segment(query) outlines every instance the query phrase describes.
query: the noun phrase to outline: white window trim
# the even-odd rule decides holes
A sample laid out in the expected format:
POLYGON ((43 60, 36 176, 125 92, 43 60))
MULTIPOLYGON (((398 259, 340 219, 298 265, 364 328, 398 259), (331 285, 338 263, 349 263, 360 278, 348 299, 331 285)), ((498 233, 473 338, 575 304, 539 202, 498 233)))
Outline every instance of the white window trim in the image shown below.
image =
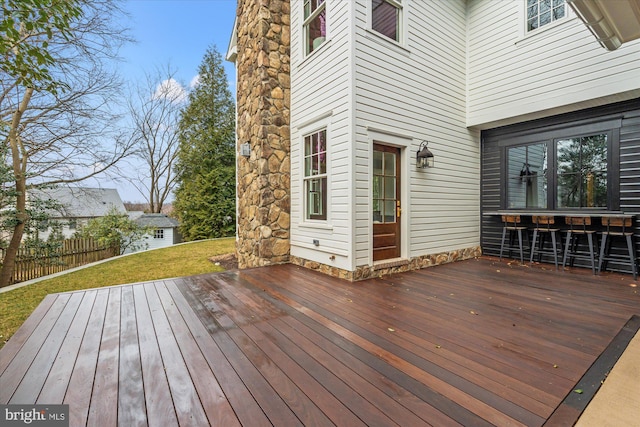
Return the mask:
POLYGON ((301 1, 300 15, 302 24, 302 58, 306 58, 310 57, 325 46, 329 40, 329 9, 328 4, 329 0, 324 0, 321 6, 317 7, 305 20, 304 14, 305 0, 301 1), (323 10, 325 10, 325 15, 326 19, 325 26, 325 40, 315 49, 307 54, 308 26, 323 10))
MULTIPOLYGON (((329 176, 328 157, 329 157, 328 134, 326 128, 321 128, 313 132, 307 133, 302 136, 303 141, 303 145, 301 154, 303 167, 302 177, 303 181, 302 191, 303 195, 303 202, 304 220, 311 222, 326 222, 328 215, 328 206, 329 202, 328 193, 328 180, 329 176), (323 131, 325 135, 325 149, 324 153, 326 161, 326 170, 323 174, 318 171, 317 173, 306 176, 306 161, 308 157, 305 151, 306 144, 305 139, 310 136, 322 133, 323 131), (309 193, 307 187, 308 183, 314 180, 320 180, 320 182, 324 181, 327 188, 320 191, 325 193, 324 194, 322 207, 323 213, 316 215, 317 217, 324 214, 324 218, 309 218, 309 193)), ((310 157, 314 156, 312 151, 310 157)))
POLYGON ((331 219, 331 176, 330 172, 331 168, 331 127, 330 127, 332 112, 318 115, 317 120, 308 121, 297 128, 299 135, 298 141, 299 157, 298 163, 300 170, 298 182, 300 190, 303 196, 301 202, 298 217, 298 223, 300 227, 332 230, 331 219), (327 182, 327 194, 326 219, 321 220, 317 219, 306 219, 307 207, 304 164, 305 158, 304 151, 305 137, 322 130, 325 130, 327 144, 326 148, 327 162, 327 172, 326 176, 327 182))
POLYGON ((556 28, 573 19, 577 18, 573 11, 567 2, 565 0, 565 8, 566 12, 564 17, 531 31, 527 31, 527 4, 526 0, 518 1, 519 7, 519 38, 516 42, 516 44, 524 40, 526 40, 556 28))
POLYGON ((406 48, 407 44, 408 13, 407 10, 409 6, 410 0, 385 0, 400 9, 399 32, 399 40, 397 41, 390 38, 372 28, 372 16, 373 12, 372 7, 372 0, 367 0, 367 32, 376 36, 381 39, 400 47, 406 48))

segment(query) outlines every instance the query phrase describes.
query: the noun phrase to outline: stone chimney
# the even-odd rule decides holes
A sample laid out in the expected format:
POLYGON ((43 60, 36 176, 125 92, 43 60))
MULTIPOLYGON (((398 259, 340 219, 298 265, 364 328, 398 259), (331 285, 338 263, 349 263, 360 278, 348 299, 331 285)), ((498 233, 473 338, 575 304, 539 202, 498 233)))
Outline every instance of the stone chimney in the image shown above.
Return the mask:
POLYGON ((237 19, 237 149, 240 154, 240 145, 250 143, 250 157, 237 156, 238 237, 236 250, 239 268, 248 268, 288 262, 290 251, 290 7, 289 0, 238 0, 237 19))

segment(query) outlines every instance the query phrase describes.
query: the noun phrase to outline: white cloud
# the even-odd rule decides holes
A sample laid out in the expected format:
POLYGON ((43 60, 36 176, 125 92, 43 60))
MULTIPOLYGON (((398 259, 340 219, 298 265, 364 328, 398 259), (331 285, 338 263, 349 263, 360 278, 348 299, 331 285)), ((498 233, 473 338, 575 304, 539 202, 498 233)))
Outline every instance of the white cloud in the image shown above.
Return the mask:
POLYGON ((195 76, 194 76, 190 82, 189 88, 195 88, 200 82, 200 76, 199 74, 195 76))
POLYGON ((188 96, 186 90, 179 82, 172 78, 170 78, 161 82, 157 87, 154 95, 154 99, 165 98, 169 100, 174 103, 182 103, 186 101, 188 96))

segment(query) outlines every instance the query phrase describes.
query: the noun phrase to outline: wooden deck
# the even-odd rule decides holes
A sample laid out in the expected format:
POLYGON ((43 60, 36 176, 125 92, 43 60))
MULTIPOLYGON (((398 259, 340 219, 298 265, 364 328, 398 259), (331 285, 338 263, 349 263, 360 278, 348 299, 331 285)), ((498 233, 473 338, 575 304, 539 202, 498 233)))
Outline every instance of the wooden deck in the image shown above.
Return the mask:
POLYGON ((70 425, 123 426, 204 426, 387 425, 542 426, 633 314, 640 314, 640 290, 630 275, 591 276, 590 270, 556 271, 483 258, 355 283, 345 282, 290 265, 221 273, 48 296, 0 352, 0 403, 69 403, 70 425))

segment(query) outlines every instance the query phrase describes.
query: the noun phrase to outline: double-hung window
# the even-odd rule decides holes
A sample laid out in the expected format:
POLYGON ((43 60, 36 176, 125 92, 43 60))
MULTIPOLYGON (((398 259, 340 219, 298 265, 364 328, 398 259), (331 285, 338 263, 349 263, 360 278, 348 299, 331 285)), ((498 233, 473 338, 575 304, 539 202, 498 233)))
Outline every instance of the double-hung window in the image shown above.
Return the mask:
POLYGON ((402 5, 401 0, 372 0, 371 6, 372 10, 371 17, 372 30, 373 30, 397 42, 400 42, 402 5))
POLYGON ((326 4, 325 0, 304 0, 304 20, 303 27, 305 39, 305 55, 309 54, 315 50, 326 41, 326 4))
POLYGON ((558 20, 567 16, 567 9, 566 0, 526 0, 526 17, 527 21, 526 24, 527 32, 532 31, 558 20))
POLYGON ((326 129, 308 135, 304 137, 304 181, 305 203, 305 218, 311 220, 327 220, 327 152, 326 129))
POLYGON ((611 130, 573 136, 559 137, 544 141, 506 147, 506 208, 571 209, 615 209, 615 197, 610 196, 616 191, 611 176, 616 173, 610 166, 611 151, 613 146, 611 130))

